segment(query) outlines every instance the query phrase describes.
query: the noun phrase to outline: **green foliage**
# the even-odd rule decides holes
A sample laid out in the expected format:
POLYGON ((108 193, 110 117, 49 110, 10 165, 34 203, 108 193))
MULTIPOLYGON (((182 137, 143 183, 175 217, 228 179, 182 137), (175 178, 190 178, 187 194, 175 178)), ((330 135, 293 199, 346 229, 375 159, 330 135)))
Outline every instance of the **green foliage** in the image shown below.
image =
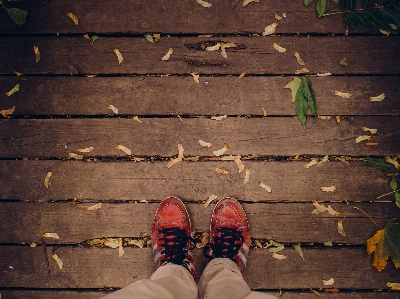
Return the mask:
POLYGON ((388 170, 391 166, 390 162, 389 164, 385 159, 374 158, 368 157, 363 160, 363 162, 364 164, 371 167, 383 170, 388 170))
POLYGON ((394 192, 395 197, 395 201, 396 205, 400 208, 400 193, 396 191, 398 187, 397 183, 395 179, 395 178, 398 174, 399 173, 394 173, 391 178, 390 184, 389 184, 391 189, 396 192, 394 192))
POLYGON ((154 41, 153 36, 150 34, 146 34, 143 36, 147 39, 146 40, 153 43, 154 41))
POLYGON ((5 8, 10 18, 17 24, 22 25, 26 23, 26 19, 28 14, 28 12, 20 9, 14 8, 5 8))
POLYGON ((92 44, 94 44, 94 42, 100 37, 95 35, 91 37, 92 44))
POLYGON ((303 78, 299 87, 297 90, 295 101, 296 113, 298 117, 304 128, 306 127, 306 124, 308 107, 310 107, 312 113, 315 117, 318 115, 317 110, 318 109, 315 96, 315 93, 312 87, 311 81, 306 77, 303 78))

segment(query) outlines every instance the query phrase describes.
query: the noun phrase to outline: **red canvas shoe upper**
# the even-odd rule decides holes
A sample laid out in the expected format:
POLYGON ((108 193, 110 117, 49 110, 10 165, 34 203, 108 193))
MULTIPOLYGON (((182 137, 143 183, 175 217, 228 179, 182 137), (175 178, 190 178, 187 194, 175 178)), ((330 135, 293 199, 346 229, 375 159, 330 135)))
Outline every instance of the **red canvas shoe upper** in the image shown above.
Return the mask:
POLYGON ((210 227, 210 243, 204 248, 204 254, 209 258, 228 258, 234 261, 243 275, 245 270, 250 243, 250 233, 247 218, 240 204, 235 199, 229 198, 223 198, 216 206, 213 212, 210 227))
POLYGON ((190 233, 191 231, 190 218, 184 205, 180 199, 174 197, 170 197, 163 200, 156 212, 153 223, 151 234, 151 238, 153 246, 153 251, 155 267, 156 269, 161 266, 170 263, 181 265, 185 267, 192 275, 195 279, 194 259, 193 258, 190 233))

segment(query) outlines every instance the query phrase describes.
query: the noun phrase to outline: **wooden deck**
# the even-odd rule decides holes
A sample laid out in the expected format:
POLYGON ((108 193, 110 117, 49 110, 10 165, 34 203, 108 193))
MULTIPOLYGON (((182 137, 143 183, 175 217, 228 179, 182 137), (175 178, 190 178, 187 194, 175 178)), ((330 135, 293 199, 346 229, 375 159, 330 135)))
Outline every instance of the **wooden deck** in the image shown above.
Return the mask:
MULTIPOLYGON (((317 19, 314 7, 305 8, 301 0, 263 1, 247 5, 229 0, 214 1, 212 8, 205 8, 192 1, 161 1, 111 0, 100 4, 98 0, 26 0, 14 2, 3 1, 5 5, 29 11, 26 25, 16 25, 8 18, 5 10, 0 10, 0 110, 16 106, 14 114, 0 120, 0 298, 98 298, 139 279, 149 277, 153 271, 151 248, 128 245, 129 240, 147 238, 158 203, 167 196, 177 196, 185 202, 192 220, 192 231, 207 232, 214 202, 205 208, 203 204, 210 195, 234 197, 241 202, 248 216, 254 241, 245 277, 251 288, 287 299, 318 298, 310 289, 329 299, 395 299, 400 295, 386 286, 386 282, 399 282, 400 272, 391 261, 380 274, 372 265, 372 257, 366 253, 366 241, 379 229, 368 217, 352 206, 362 209, 382 228, 388 219, 400 217, 392 195, 376 199, 380 195, 391 192, 388 175, 398 171, 393 167, 386 171, 365 166, 362 160, 370 156, 380 158, 400 155, 400 37, 373 35, 353 29, 345 36, 346 25, 341 17, 317 19), (330 120, 308 117, 306 130, 296 118, 290 90, 283 88, 301 67, 292 54, 297 51, 304 60, 315 91, 320 116, 333 116, 330 120), (230 145, 226 155, 241 155, 245 167, 251 170, 249 183, 243 184, 244 175, 233 161, 222 161, 212 153, 226 144, 230 145), (267 248, 257 248, 258 241, 265 245, 268 240, 285 243, 285 260, 274 259, 267 248), (93 245, 93 239, 123 238, 124 256, 118 257, 118 249, 93 245), (341 213, 339 217, 327 213, 313 214, 313 199, 328 204, 341 213), (379 145, 371 146, 354 142, 359 135, 371 135, 361 130, 363 126, 378 129, 372 140, 379 145), (219 42, 234 42, 236 47, 227 49, 227 58, 222 57, 220 51, 208 52, 203 49, 219 42), (274 13, 287 16, 280 21, 275 36, 261 37, 264 27, 276 21, 274 13), (179 143, 185 148, 185 160, 167 169, 168 160, 177 156, 179 143), (69 153, 88 147, 95 148, 81 160, 69 159, 69 153), (304 168, 312 157, 322 159, 327 154, 331 163, 304 168), (143 34, 161 33, 161 40, 149 43, 143 34), (383 102, 371 102, 368 97, 386 93, 383 102), (86 33, 100 36, 94 44, 81 36, 86 33), (290 244, 299 244, 303 247, 304 261, 290 244), (352 93, 347 100, 334 95, 335 90, 352 93), (80 19, 77 26, 65 15, 70 11, 80 19), (336 186, 337 192, 321 192, 321 186, 336 186), (271 194, 258 186, 260 180, 272 187, 271 194), (275 42, 288 50, 280 54, 271 46, 275 42), (41 60, 35 63, 34 45, 40 48, 41 60), (4 94, 20 83, 20 90, 9 97, 4 94), (129 147, 131 156, 114 147, 119 144, 129 147), (47 172, 52 172, 49 189, 43 185, 47 172), (346 237, 338 233, 337 223, 343 221, 346 237), (168 61, 161 60, 170 47, 175 50, 168 61), (199 146, 199 139, 213 143, 213 148, 199 146), (102 202, 101 209, 88 211, 84 208, 102 202), (120 65, 113 49, 119 49, 124 59, 120 65), (53 253, 63 260, 63 269, 57 267, 53 253), (59 239, 44 238, 43 233, 58 233, 59 239), (194 83, 190 73, 200 73, 200 83, 194 83), (335 279, 333 286, 323 286, 322 280, 335 279), (218 175, 216 168, 228 169, 229 175, 218 175), (108 105, 118 107, 119 115, 113 115, 108 105), (224 120, 212 120, 214 115, 228 115, 224 120), (338 64, 345 56, 348 67, 338 64), (326 241, 334 242, 332 247, 323 246, 326 241), (237 77, 247 69, 247 73, 241 80, 237 77), (333 73, 321 78, 318 74, 333 73)), ((200 249, 195 249, 198 275, 206 264, 200 249)))

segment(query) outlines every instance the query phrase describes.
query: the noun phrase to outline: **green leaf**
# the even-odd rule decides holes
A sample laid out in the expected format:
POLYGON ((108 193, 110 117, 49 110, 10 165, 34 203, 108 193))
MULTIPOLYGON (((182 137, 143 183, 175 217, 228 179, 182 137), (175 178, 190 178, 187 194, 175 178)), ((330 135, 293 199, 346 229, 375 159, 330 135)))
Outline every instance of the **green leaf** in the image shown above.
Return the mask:
POLYGON ((373 0, 362 0, 362 4, 364 8, 365 8, 373 4, 373 0))
POLYGON ((390 162, 389 164, 385 159, 374 158, 368 157, 363 160, 363 162, 364 164, 371 167, 383 170, 388 170, 391 166, 390 162))
POLYGON ((339 0, 339 4, 342 10, 345 10, 346 6, 346 0, 339 0))
POLYGON ((153 43, 154 41, 153 36, 150 34, 146 34, 143 36, 147 39, 146 40, 153 43))
POLYGON ((318 0, 316 6, 317 11, 318 13, 318 17, 321 17, 325 14, 326 10, 326 0, 318 0))
POLYGON ((276 247, 272 247, 268 248, 269 252, 273 253, 274 252, 278 252, 286 248, 283 246, 278 246, 276 247))
POLYGON ((301 79, 297 78, 298 77, 293 77, 293 80, 290 82, 285 86, 282 88, 287 88, 291 90, 292 96, 292 103, 295 102, 296 94, 299 87, 301 83, 301 79))
POLYGON ((304 0, 304 4, 306 7, 310 5, 311 5, 314 0, 304 0))
POLYGON ((387 7, 384 7, 379 10, 381 14, 384 18, 390 22, 394 22, 397 27, 400 27, 400 14, 399 14, 392 10, 387 7))
POLYGON ((327 241, 326 243, 325 241, 323 245, 328 247, 332 247, 333 245, 334 244, 330 241, 327 241))
POLYGON ((375 31, 373 26, 372 25, 364 15, 365 14, 360 13, 352 12, 352 16, 356 21, 358 25, 366 31, 371 33, 375 35, 375 31))
POLYGON ((14 8, 8 8, 10 9, 6 9, 9 16, 16 24, 22 25, 26 23, 26 19, 28 14, 28 12, 20 9, 14 8))
POLYGON ((390 184, 389 184, 391 189, 394 191, 397 190, 397 183, 395 179, 395 177, 399 174, 395 173, 394 173, 391 178, 390 184))
POLYGON ((304 257, 301 246, 299 245, 301 244, 292 244, 292 245, 301 258, 304 260, 304 257))
POLYGON ((8 96, 10 96, 16 92, 19 91, 20 87, 19 83, 18 85, 17 83, 10 91, 5 94, 8 96))
POLYGON ((306 127, 306 123, 307 111, 308 107, 307 102, 303 94, 301 86, 297 91, 295 101, 296 113, 298 117, 304 128, 306 127))
POLYGON ((381 29, 392 33, 396 33, 382 17, 376 10, 370 9, 371 10, 366 10, 365 9, 364 14, 369 21, 376 27, 379 29, 381 29))
POLYGON ((302 91, 304 96, 307 100, 307 104, 311 109, 311 111, 315 117, 318 115, 317 110, 318 109, 315 96, 314 90, 312 89, 312 85, 310 80, 306 77, 304 77, 302 81, 301 88, 302 91))
POLYGON ((99 37, 99 36, 94 35, 96 36, 92 36, 91 39, 93 45, 94 43, 99 37))
POLYGON ((356 5, 356 0, 346 0, 346 4, 349 9, 354 9, 356 5))
POLYGON ((344 13, 343 15, 345 20, 348 25, 349 26, 353 29, 355 29, 357 25, 357 23, 352 16, 352 13, 344 13))
POLYGON ((332 2, 337 4, 338 2, 339 4, 339 0, 332 0, 332 2))
POLYGON ((395 193, 395 197, 396 201, 395 202, 398 208, 399 207, 400 209, 400 193, 396 192, 395 193))

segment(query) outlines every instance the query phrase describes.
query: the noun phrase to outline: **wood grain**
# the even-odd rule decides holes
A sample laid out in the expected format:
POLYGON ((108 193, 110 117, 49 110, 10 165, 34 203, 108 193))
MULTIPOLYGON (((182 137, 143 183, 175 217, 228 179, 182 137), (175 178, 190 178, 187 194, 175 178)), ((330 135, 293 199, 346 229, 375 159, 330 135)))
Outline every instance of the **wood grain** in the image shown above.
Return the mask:
POLYGON ((244 37, 236 36, 215 38, 175 37, 160 40, 157 44, 150 43, 142 37, 101 38, 93 45, 83 37, 31 37, 0 37, 0 55, 3 59, 0 68, 0 74, 14 74, 14 70, 26 74, 70 74, 72 65, 80 74, 189 74, 196 71, 201 75, 212 74, 216 75, 241 74, 245 69, 249 69, 249 74, 276 75, 284 74, 289 75, 302 68, 297 62, 293 52, 299 52, 311 74, 322 73, 329 73, 345 75, 354 74, 369 74, 391 75, 400 74, 400 57, 396 54, 400 44, 400 39, 381 36, 365 36, 353 37, 349 36, 293 37, 286 36, 272 37, 244 37), (232 42, 237 44, 237 48, 227 48, 227 58, 223 58, 219 51, 208 52, 203 48, 214 45, 218 42, 232 42), (287 53, 279 53, 271 46, 275 42, 287 49, 287 53), (42 57, 39 62, 35 62, 34 46, 38 46, 42 57), (120 65, 113 50, 118 48, 124 59, 120 65), (168 61, 160 60, 171 47, 174 51, 168 61), (338 63, 346 56, 349 66, 345 67, 338 63), (359 55, 360 49, 368 49, 368 55, 359 55))
MULTIPOLYGON (((0 243, 18 243, 75 244, 92 239, 108 237, 135 237, 150 236, 150 230, 158 203, 137 203, 111 204, 103 203, 99 210, 91 211, 86 211, 85 207, 93 204, 45 203, 20 203, 0 203, 0 243), (60 236, 60 240, 52 239, 43 239, 44 232, 55 232, 60 236)), ((341 213, 340 218, 326 213, 316 215, 311 213, 314 208, 311 203, 280 203, 276 204, 260 203, 255 204, 243 203, 242 205, 247 215, 252 237, 273 240, 286 243, 323 243, 327 241, 357 245, 365 245, 366 240, 376 233, 377 228, 372 221, 358 210, 354 209, 353 204, 369 214, 377 224, 383 227, 388 219, 399 217, 399 213, 394 207, 394 202, 384 203, 353 203, 349 205, 342 203, 331 203, 332 207, 341 213), (337 231, 337 221, 341 219, 347 236, 341 236, 337 231)), ((214 204, 206 208, 201 204, 186 203, 191 220, 193 231, 208 232, 212 212, 214 204)))
MULTIPOLYGON (((51 202, 77 198, 77 200, 95 202, 102 201, 138 201, 143 200, 160 202, 165 197, 173 195, 186 201, 203 202, 213 193, 220 199, 226 196, 231 196, 241 201, 254 202, 305 202, 310 203, 314 200, 335 202, 352 201, 374 201, 376 197, 392 191, 389 186, 390 179, 383 171, 366 166, 361 162, 350 162, 350 167, 340 162, 326 164, 321 167, 314 166, 308 169, 304 169, 305 162, 256 162, 244 161, 245 167, 251 170, 249 184, 243 185, 244 172, 238 174, 237 165, 233 162, 185 162, 177 164, 168 170, 165 162, 142 162, 88 163, 68 161, 0 161, 0 185, 3 186, 0 196, 1 200, 13 200, 51 202), (321 186, 337 186, 337 192, 321 192, 321 186), (49 189, 45 188, 44 179, 48 171, 52 172, 49 189), (272 188, 271 194, 257 185, 261 180, 272 188), (229 170, 230 175, 220 175, 214 170, 217 167, 229 170)), ((393 201, 395 196, 386 196, 380 200, 393 201)), ((313 209, 310 204, 309 213, 313 209)), ((389 172, 394 172, 393 167, 389 172)))
MULTIPOLYGON (((0 105, 1 109, 6 109, 12 106, 18 107, 13 115, 23 116, 50 115, 105 115, 112 112, 107 108, 111 103, 118 108, 120 114, 127 115, 193 115, 213 115, 218 114, 263 116, 261 107, 265 108, 269 116, 295 115, 295 109, 291 102, 291 91, 283 88, 293 77, 245 77, 241 80, 236 77, 201 77, 201 84, 194 84, 190 77, 150 77, 146 76, 132 77, 98 77, 94 78, 80 77, 38 77, 34 76, 12 77, 0 77, 0 95, 4 94, 18 83, 21 89, 10 97, 3 96, 0 105)), ((330 76, 310 78, 315 91, 320 115, 398 115, 400 111, 400 78, 391 76, 330 76), (368 97, 378 95, 385 92, 385 99, 380 102, 370 102, 368 97), (335 90, 352 93, 348 100, 334 95, 335 90)))

